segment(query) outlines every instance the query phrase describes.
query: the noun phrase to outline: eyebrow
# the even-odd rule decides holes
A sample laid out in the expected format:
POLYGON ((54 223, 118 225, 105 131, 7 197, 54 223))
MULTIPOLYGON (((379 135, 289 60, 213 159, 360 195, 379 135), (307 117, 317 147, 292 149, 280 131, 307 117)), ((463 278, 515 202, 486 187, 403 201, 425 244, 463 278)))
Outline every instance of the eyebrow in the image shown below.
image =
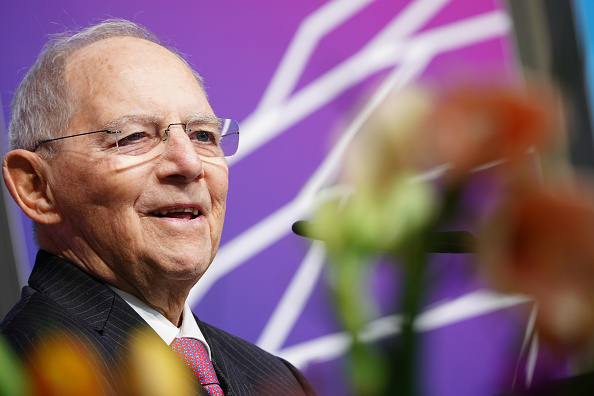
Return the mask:
POLYGON ((202 114, 196 114, 189 117, 186 121, 188 123, 196 122, 201 123, 209 124, 218 126, 219 127, 221 126, 221 122, 219 118, 214 115, 201 113, 202 114))
POLYGON ((118 124, 123 124, 131 122, 140 122, 159 123, 160 118, 153 114, 133 114, 131 115, 126 115, 110 121, 104 125, 104 129, 115 130, 118 124))
MULTIPOLYGON (((171 121, 163 121, 163 119, 153 114, 133 114, 129 115, 126 115, 110 121, 103 125, 103 129, 114 130, 118 124, 132 122, 146 122, 158 124, 161 123, 168 123, 171 121)), ((221 126, 221 122, 219 118, 212 114, 197 113, 188 117, 181 122, 185 123, 190 123, 194 122, 214 125, 219 127, 221 126)))

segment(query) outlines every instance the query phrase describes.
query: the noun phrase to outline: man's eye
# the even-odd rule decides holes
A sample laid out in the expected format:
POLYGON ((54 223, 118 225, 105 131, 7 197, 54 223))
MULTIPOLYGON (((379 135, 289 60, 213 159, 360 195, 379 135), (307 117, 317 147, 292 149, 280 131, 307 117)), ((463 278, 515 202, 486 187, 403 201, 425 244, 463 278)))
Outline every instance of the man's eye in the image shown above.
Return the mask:
POLYGON ((202 143, 209 143, 213 144, 217 142, 215 136, 212 132, 204 131, 196 131, 192 136, 195 141, 202 143))
POLYGON ((136 143, 146 138, 147 136, 145 132, 136 132, 123 137, 119 139, 118 140, 118 145, 123 146, 129 144, 136 143))

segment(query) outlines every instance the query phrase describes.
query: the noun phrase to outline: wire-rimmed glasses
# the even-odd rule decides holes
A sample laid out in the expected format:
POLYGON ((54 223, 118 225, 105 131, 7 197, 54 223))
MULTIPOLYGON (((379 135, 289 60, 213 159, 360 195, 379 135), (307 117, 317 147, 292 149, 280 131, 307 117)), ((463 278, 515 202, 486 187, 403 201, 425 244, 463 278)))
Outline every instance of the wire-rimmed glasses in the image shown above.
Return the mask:
POLYGON ((179 125, 184 129, 198 154, 204 157, 227 157, 236 153, 239 142, 239 127, 237 121, 231 119, 211 117, 202 117, 183 123, 172 123, 165 128, 159 127, 159 124, 147 119, 131 117, 118 122, 113 130, 106 129, 44 140, 37 143, 32 151, 36 151, 41 145, 53 141, 74 137, 94 134, 105 133, 109 136, 108 144, 116 148, 118 153, 127 156, 144 156, 150 154, 151 157, 160 155, 165 149, 170 136, 171 128, 179 125))

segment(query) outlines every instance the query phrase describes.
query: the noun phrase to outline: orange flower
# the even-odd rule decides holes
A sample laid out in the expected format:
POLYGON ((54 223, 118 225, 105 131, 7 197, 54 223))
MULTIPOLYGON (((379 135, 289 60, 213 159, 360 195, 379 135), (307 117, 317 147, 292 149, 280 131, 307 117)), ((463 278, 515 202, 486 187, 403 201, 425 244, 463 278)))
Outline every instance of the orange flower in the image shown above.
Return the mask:
POLYGON ((573 185, 539 190, 528 190, 510 198, 493 217, 481 236, 480 259, 487 269, 490 280, 498 287, 505 291, 521 293, 533 296, 538 304, 537 324, 543 335, 561 346, 570 347, 581 345, 590 339, 594 326, 594 194, 582 186, 573 185))
POLYGON ((503 85, 488 87, 471 87, 455 91, 443 96, 428 119, 417 140, 421 146, 422 162, 434 165, 450 163, 454 175, 462 175, 476 167, 501 159, 514 160, 525 156, 529 149, 545 149, 558 142, 562 132, 559 106, 553 92, 545 86, 532 86, 524 91, 508 86, 503 85))
MULTIPOLYGON (((346 162, 347 174, 357 187, 371 185, 382 188, 397 173, 421 173, 438 166, 448 165, 450 178, 457 182, 475 168, 503 159, 512 165, 500 169, 516 171, 520 161, 533 149, 539 154, 564 148, 563 140, 564 132, 559 98, 549 85, 532 83, 525 90, 507 83, 498 85, 472 85, 441 94, 420 88, 409 89, 390 95, 365 124, 352 145, 350 155, 346 162)), ((523 179, 526 172, 519 172, 523 179)))
POLYGON ((94 350, 90 345, 84 345, 75 335, 65 334, 61 336, 44 338, 36 347, 35 354, 28 365, 28 369, 32 382, 33 394, 46 396, 57 395, 81 395, 98 396, 106 394, 102 389, 106 389, 103 383, 103 369, 98 360, 94 350))

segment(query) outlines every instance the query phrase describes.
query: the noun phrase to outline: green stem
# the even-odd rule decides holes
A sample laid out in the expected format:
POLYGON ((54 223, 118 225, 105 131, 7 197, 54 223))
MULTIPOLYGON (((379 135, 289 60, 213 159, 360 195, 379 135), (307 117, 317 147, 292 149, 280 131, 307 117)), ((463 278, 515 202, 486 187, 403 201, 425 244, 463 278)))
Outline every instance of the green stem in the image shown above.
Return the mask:
POLYGON ((394 252, 394 256, 403 259, 403 290, 401 296, 401 311, 402 318, 401 335, 395 347, 392 367, 397 371, 392 377, 390 389, 397 391, 396 394, 404 396, 419 396, 422 391, 419 387, 418 379, 419 371, 419 338, 414 326, 417 318, 422 308, 422 304, 429 286, 425 277, 427 262, 427 254, 428 238, 430 231, 452 219, 456 211, 461 192, 460 186, 454 186, 445 191, 443 203, 440 214, 436 219, 435 224, 428 225, 425 230, 412 237, 406 247, 394 252))
POLYGON ((398 390, 397 394, 405 396, 416 396, 420 394, 420 390, 418 386, 419 348, 418 335, 414 327, 417 318, 425 295, 426 287, 423 283, 426 265, 426 257, 423 238, 418 239, 410 245, 411 249, 406 249, 406 257, 401 257, 405 262, 403 266, 403 288, 400 311, 402 316, 401 336, 396 345, 396 349, 393 355, 394 361, 393 366, 397 371, 393 377, 394 381, 390 389, 398 390))

